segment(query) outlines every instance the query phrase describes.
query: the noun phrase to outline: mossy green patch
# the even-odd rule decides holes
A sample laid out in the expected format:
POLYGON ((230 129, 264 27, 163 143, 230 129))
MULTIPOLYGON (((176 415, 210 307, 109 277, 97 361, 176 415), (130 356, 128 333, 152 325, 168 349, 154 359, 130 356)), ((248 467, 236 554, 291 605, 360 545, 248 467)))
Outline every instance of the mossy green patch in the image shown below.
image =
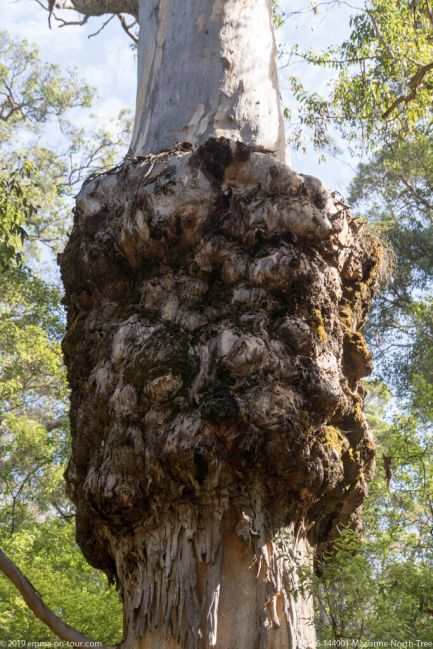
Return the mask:
POLYGON ((351 307, 347 304, 342 304, 339 309, 339 314, 341 323, 344 329, 352 330, 352 311, 351 307))
POLYGON ((316 308, 317 309, 313 309, 311 318, 310 319, 310 323, 311 327, 321 342, 325 343, 328 339, 328 335, 326 331, 323 317, 320 309, 316 308))
POLYGON ((329 446, 336 450, 340 454, 347 448, 349 444, 346 438, 339 429, 333 426, 325 426, 324 429, 325 439, 325 443, 329 446))

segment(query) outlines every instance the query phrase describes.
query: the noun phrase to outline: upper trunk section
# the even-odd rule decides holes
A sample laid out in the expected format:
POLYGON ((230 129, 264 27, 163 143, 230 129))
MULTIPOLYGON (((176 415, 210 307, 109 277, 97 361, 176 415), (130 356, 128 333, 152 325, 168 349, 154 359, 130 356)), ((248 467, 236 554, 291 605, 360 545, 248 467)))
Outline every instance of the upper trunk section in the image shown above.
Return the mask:
POLYGON ((223 136, 272 149, 280 160, 285 160, 286 150, 283 121, 278 86, 275 45, 272 26, 272 0, 159 0, 159 4, 145 0, 140 0, 140 36, 138 56, 138 86, 135 123, 130 153, 137 156, 172 147, 176 142, 188 141, 194 144, 203 143, 213 136, 223 136))

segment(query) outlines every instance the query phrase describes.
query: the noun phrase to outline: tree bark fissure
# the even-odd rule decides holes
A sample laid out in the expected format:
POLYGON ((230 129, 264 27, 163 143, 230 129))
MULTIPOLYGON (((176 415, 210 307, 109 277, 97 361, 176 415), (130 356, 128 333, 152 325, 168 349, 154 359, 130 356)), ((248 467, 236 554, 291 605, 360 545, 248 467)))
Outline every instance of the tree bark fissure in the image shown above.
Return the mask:
POLYGON ((376 285, 380 254, 379 245, 314 178, 296 174, 274 156, 234 140, 212 138, 196 149, 185 145, 131 162, 86 183, 77 199, 75 226, 61 261, 69 328, 63 344, 71 388, 72 455, 67 474, 68 490, 77 508, 77 539, 87 559, 118 583, 124 602, 125 647, 179 649, 289 649, 314 647, 313 607, 299 580, 298 566, 311 566, 314 552, 323 549, 341 525, 360 526, 360 508, 374 464, 374 445, 362 411, 364 392, 359 380, 371 370, 371 358, 359 329, 376 285))

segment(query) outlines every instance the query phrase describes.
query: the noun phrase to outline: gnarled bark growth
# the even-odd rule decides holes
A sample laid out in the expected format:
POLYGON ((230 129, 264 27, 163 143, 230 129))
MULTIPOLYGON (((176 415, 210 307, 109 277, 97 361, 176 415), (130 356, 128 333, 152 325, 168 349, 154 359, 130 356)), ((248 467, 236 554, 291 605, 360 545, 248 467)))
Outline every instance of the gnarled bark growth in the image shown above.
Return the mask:
POLYGON ((342 525, 358 526, 361 505, 374 464, 374 445, 362 412, 363 390, 359 380, 371 370, 371 359, 360 330, 376 281, 380 249, 370 235, 316 179, 296 174, 270 154, 223 138, 211 139, 196 150, 184 147, 133 161, 88 182, 78 197, 74 229, 61 261, 69 319, 64 348, 71 389, 72 456, 66 477, 70 494, 77 507, 77 539, 89 563, 104 570, 119 585, 125 609, 125 647, 203 649, 211 647, 249 649, 293 649, 315 645, 311 602, 299 589, 297 565, 311 565, 314 550, 323 548, 342 525))

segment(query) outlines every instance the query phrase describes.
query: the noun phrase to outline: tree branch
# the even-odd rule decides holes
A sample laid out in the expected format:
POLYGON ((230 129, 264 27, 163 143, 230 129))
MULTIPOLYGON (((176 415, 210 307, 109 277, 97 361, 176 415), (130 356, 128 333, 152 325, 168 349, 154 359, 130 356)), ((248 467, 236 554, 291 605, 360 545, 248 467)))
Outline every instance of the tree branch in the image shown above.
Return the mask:
POLYGON ((429 0, 426 0, 426 8, 430 24, 433 28, 433 12, 429 0))
POLYGON ((12 499, 11 526, 11 534, 14 534, 15 530, 15 517, 17 501, 24 487, 30 478, 40 469, 47 464, 48 464, 49 460, 45 460, 39 464, 24 478, 15 494, 10 490, 11 495, 12 499))
POLYGON ((382 114, 382 118, 385 119, 402 103, 407 103, 413 100, 416 96, 418 88, 421 84, 423 82, 424 78, 429 71, 433 70, 433 62, 428 63, 428 64, 420 66, 410 80, 408 85, 410 89, 410 92, 397 98, 386 111, 382 114))
POLYGON ((100 16, 104 14, 111 13, 115 14, 126 13, 138 17, 138 0, 50 0, 49 4, 51 11, 55 10, 70 9, 78 12, 87 16, 100 16))
POLYGON ((105 20, 101 26, 97 31, 93 33, 88 36, 89 39, 94 37, 100 34, 103 30, 115 16, 115 14, 112 14, 109 18, 105 20))
MULTIPOLYGON (((55 615, 45 604, 36 590, 19 569, 7 556, 0 548, 0 569, 19 591, 30 610, 37 617, 46 625, 61 639, 74 645, 81 647, 96 646, 94 641, 68 625, 55 615)), ((116 649, 110 646, 105 646, 100 643, 100 649, 116 649)))
POLYGON ((81 26, 87 23, 90 17, 95 16, 101 16, 105 14, 112 14, 110 18, 106 20, 100 29, 88 37, 90 38, 100 33, 115 15, 118 17, 122 27, 136 44, 138 41, 137 37, 130 31, 132 27, 138 23, 139 4, 139 0, 33 0, 49 13, 48 22, 50 29, 52 18, 61 25, 59 27, 72 26, 81 26), (81 14, 82 18, 75 20, 67 20, 56 14, 56 10, 72 10, 81 14), (135 19, 129 26, 122 14, 131 14, 135 19))
POLYGON ((48 433, 62 426, 66 423, 68 422, 68 417, 67 415, 51 420, 43 422, 43 424, 48 433))
POLYGON ((138 40, 137 36, 130 30, 139 22, 135 20, 130 24, 128 25, 126 21, 124 16, 122 14, 118 14, 117 17, 122 27, 129 37, 137 44, 138 44, 138 40))
POLYGON ((416 188, 412 186, 402 173, 400 173, 399 177, 406 188, 413 196, 415 200, 422 204, 425 209, 427 213, 426 216, 431 220, 433 220, 433 204, 426 199, 416 188))
POLYGON ((431 608, 421 608, 421 610, 424 614, 425 613, 430 616, 433 616, 433 609, 431 608))

